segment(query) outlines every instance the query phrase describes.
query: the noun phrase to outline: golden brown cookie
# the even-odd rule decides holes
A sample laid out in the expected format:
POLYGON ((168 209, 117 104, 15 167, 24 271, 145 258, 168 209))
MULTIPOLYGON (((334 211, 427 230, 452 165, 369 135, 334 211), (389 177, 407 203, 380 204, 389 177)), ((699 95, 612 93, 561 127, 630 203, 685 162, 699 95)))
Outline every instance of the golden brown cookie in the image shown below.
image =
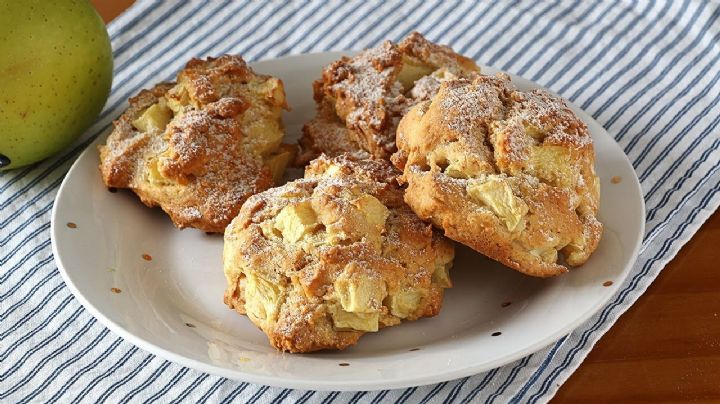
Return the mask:
POLYGON ((571 266, 582 265, 598 245, 603 227, 597 219, 599 200, 599 181, 594 169, 593 142, 584 123, 570 110, 563 100, 544 91, 521 92, 515 89, 507 75, 500 74, 495 77, 482 76, 445 82, 433 99, 416 105, 400 122, 397 139, 398 151, 393 157, 394 164, 404 172, 401 180, 409 184, 404 199, 421 218, 430 220, 450 238, 467 245, 495 260, 526 274, 536 276, 551 276, 566 272, 559 255, 571 266))
POLYGON ((228 287, 225 293, 225 304, 245 315, 267 334, 271 344, 279 350, 299 353, 327 349, 342 349, 356 343, 360 336, 401 322, 439 314, 444 289, 451 286, 448 274, 454 255, 453 245, 416 216, 404 202, 396 178, 400 173, 386 161, 360 160, 347 154, 331 159, 322 156, 310 163, 303 178, 252 196, 225 231, 224 266, 228 287))
POLYGON ((287 108, 283 85, 279 79, 254 73, 239 56, 225 56, 204 60, 192 59, 178 75, 177 83, 162 83, 129 99, 129 109, 114 123, 114 129, 100 150, 100 168, 104 182, 108 187, 132 189, 147 206, 161 206, 179 228, 193 227, 210 232, 222 232, 249 196, 272 187, 282 177, 286 164, 294 159, 295 147, 281 144, 284 132, 281 120, 281 109, 287 108))
POLYGON ((434 95, 442 81, 456 77, 465 77, 479 72, 479 68, 473 61, 458 54, 448 47, 429 42, 421 34, 414 32, 398 44, 387 41, 378 47, 366 50, 354 57, 344 57, 323 69, 322 78, 313 83, 314 95, 318 108, 317 116, 305 125, 300 143, 302 151, 297 162, 301 165, 322 153, 332 156, 345 152, 365 151, 376 158, 388 159, 395 150, 395 134, 398 122, 411 106, 434 95))

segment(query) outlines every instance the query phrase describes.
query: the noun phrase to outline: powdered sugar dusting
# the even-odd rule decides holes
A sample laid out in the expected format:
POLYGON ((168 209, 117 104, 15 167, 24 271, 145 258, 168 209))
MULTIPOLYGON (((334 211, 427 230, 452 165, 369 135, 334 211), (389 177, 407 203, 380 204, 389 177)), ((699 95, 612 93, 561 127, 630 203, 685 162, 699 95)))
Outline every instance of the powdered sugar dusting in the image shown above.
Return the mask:
POLYGON ((458 132, 473 132, 479 130, 486 132, 486 128, 492 121, 502 119, 505 108, 499 97, 497 87, 492 85, 471 85, 469 80, 462 79, 452 82, 448 82, 441 103, 441 107, 445 113, 445 123, 451 129, 458 132))

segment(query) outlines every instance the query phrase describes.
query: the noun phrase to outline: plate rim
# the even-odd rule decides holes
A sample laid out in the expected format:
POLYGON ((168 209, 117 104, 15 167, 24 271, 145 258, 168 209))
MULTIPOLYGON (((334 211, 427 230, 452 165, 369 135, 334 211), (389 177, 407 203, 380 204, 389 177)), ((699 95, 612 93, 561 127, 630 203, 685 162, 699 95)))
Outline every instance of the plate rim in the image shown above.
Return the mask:
MULTIPOLYGON (((624 161, 633 173, 632 184, 640 197, 638 201, 640 210, 642 214, 635 244, 630 253, 630 259, 623 270, 621 279, 613 284, 614 291, 603 301, 557 330, 549 336, 509 355, 476 365, 448 370, 443 366, 434 367, 421 376, 406 378, 385 379, 374 382, 346 380, 337 381, 325 380, 320 385, 307 379, 292 379, 281 376, 269 376, 213 365, 181 355, 139 337, 113 321, 89 301, 73 282, 63 263, 56 243, 58 227, 56 208, 66 186, 74 171, 79 169, 79 161, 96 146, 98 142, 105 138, 112 128, 107 129, 97 136, 75 160, 63 179, 54 199, 50 222, 51 244, 54 260, 65 284, 84 308, 104 326, 130 343, 165 360, 209 374, 237 381, 259 384, 276 387, 320 391, 372 391, 420 386, 452 380, 477 374, 508 364, 532 354, 557 341, 588 320, 599 311, 615 296, 636 263, 645 233, 646 221, 646 209, 642 189, 636 172, 628 156, 610 133, 590 115, 569 100, 563 98, 586 123, 593 122, 600 128, 621 154, 624 161)), ((297 54, 261 60, 247 63, 254 68, 258 64, 319 56, 336 58, 357 53, 353 50, 297 54)), ((555 92, 533 81, 520 76, 508 73, 514 82, 519 79, 557 95, 555 92)), ((480 65, 481 70, 503 71, 492 66, 480 65)))

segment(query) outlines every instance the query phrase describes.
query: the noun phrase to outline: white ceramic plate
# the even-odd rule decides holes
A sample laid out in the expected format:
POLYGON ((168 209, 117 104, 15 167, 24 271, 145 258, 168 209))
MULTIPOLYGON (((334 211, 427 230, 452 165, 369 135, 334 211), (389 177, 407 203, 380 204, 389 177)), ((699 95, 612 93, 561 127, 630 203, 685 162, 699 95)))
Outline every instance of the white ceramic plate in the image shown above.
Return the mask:
MULTIPOLYGON (((191 229, 178 231, 160 210, 146 208, 128 190, 110 194, 100 181, 96 144, 91 145, 78 159, 66 177, 56 198, 52 218, 52 243, 55 259, 68 287, 89 311, 111 330, 141 348, 179 364, 232 379, 277 386, 322 390, 372 390, 428 384, 466 376, 506 364, 536 351, 564 336, 606 304, 631 269, 644 232, 644 205, 637 177, 622 150, 599 124, 581 110, 573 108, 588 125, 594 139, 602 190, 600 217, 606 228, 598 249, 584 266, 554 279, 536 279, 522 275, 493 262, 466 248, 458 248, 455 266, 451 273, 455 287, 447 291, 440 316, 407 323, 362 337, 357 345, 344 351, 296 355, 279 353, 269 346, 265 336, 248 319, 228 309, 222 300, 225 283, 221 264, 222 238, 191 229), (149 254, 153 259, 147 262, 142 255, 149 254), (622 180, 611 184, 613 176, 622 180)), ((257 71, 283 78, 292 111, 284 116, 290 139, 295 141, 303 123, 315 113, 310 85, 325 65, 339 57, 340 53, 324 53, 283 58, 252 64, 257 71)), ((512 78, 522 91, 540 87, 519 77, 512 78)), ((495 73, 495 69, 485 68, 484 73, 495 73)))

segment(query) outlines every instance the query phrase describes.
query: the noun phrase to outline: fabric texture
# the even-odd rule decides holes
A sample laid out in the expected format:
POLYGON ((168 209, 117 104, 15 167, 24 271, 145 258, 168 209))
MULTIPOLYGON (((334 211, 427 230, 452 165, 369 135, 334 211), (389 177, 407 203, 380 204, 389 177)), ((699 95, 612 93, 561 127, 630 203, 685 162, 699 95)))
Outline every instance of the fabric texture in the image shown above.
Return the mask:
POLYGON ((0 401, 18 403, 42 401, 81 402, 305 402, 309 403, 446 402, 546 402, 584 359, 594 344, 646 289, 659 272, 720 204, 720 104, 720 4, 690 0, 668 1, 453 2, 431 1, 269 3, 140 1, 108 25, 114 51, 115 73, 112 94, 97 121, 77 144, 39 165, 0 174, 0 401), (85 311, 65 286, 52 257, 49 229, 53 200, 62 179, 78 154, 122 113, 128 97, 158 81, 171 79, 190 57, 238 53, 250 61, 292 54, 371 47, 386 39, 399 40, 414 29, 433 41, 444 43, 484 64, 526 77, 564 96, 591 114, 614 136, 631 160, 642 183, 647 209, 647 230, 636 265, 612 301, 575 331, 543 350, 508 365, 479 375, 429 386, 374 392, 318 392, 283 389, 226 380, 171 363, 137 348, 112 333, 85 311))

